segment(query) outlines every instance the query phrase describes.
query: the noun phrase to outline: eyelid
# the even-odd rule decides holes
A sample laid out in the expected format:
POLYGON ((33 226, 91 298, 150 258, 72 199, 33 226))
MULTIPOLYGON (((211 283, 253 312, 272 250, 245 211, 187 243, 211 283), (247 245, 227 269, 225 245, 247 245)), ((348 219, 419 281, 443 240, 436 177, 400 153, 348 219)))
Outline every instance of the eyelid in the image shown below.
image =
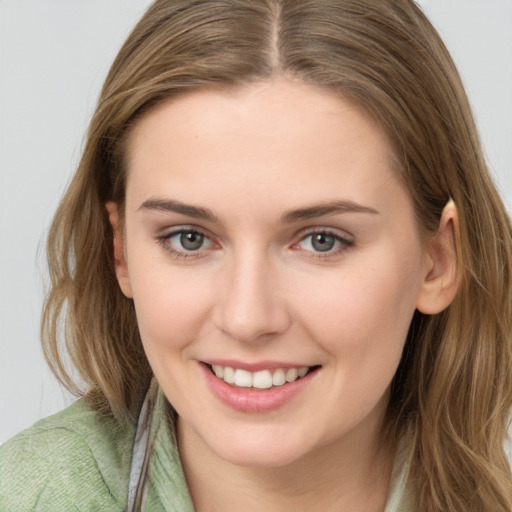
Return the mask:
POLYGON ((294 237, 299 241, 310 235, 317 234, 324 234, 334 236, 342 239, 348 242, 355 242, 355 236, 346 230, 338 228, 322 226, 319 226, 310 226, 306 228, 301 229, 294 237))
POLYGON ((202 235, 210 240, 214 243, 214 236, 207 230, 199 226, 191 224, 187 224, 185 225, 176 225, 164 228, 158 231, 155 236, 159 238, 169 238, 177 234, 185 232, 194 232, 202 235))

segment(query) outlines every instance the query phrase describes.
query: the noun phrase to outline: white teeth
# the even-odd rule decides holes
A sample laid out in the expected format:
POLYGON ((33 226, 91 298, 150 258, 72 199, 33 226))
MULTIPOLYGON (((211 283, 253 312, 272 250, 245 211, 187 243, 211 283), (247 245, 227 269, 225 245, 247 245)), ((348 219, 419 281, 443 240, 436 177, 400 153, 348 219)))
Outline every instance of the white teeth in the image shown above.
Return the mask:
POLYGON ((286 378, 285 373, 283 369, 276 369, 272 377, 272 384, 275 386, 279 386, 285 384, 286 380, 286 378))
POLYGON ((234 384, 239 387, 252 387, 252 374, 249 372, 245 370, 240 369, 236 369, 235 371, 234 378, 234 384))
POLYGON ((235 382, 234 378, 235 372, 233 368, 229 367, 225 367, 224 370, 223 380, 227 383, 229 384, 233 384, 235 382))
POLYGON ((307 373, 309 368, 307 367, 303 367, 298 370, 298 375, 300 378, 304 377, 307 373))
POLYGON ((298 379, 298 370, 295 368, 290 368, 286 373, 286 381, 288 382, 292 382, 298 379))
POLYGON ((213 365, 212 368, 216 376, 220 378, 223 378, 224 374, 224 370, 222 366, 217 365, 213 365))
POLYGON ((260 389, 267 389, 271 387, 273 383, 273 379, 271 374, 269 370, 259 371, 254 373, 252 377, 252 387, 260 389))
POLYGON ((231 367, 223 367, 219 365, 212 365, 212 369, 215 375, 227 383, 240 387, 262 389, 268 389, 274 386, 279 386, 296 381, 298 379, 303 377, 308 373, 309 367, 291 368, 286 370, 281 368, 273 370, 261 370, 253 373, 242 369, 235 369, 231 367))

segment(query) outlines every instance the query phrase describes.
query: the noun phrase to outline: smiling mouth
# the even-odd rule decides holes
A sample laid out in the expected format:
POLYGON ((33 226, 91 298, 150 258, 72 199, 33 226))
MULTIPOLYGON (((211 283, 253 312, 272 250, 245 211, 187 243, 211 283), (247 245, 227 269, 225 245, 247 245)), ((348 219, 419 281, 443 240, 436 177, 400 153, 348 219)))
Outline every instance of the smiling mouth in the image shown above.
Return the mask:
POLYGON ((319 366, 307 366, 292 368, 284 368, 268 369, 252 372, 242 369, 238 369, 227 366, 213 365, 207 364, 212 374, 229 385, 240 388, 248 388, 260 390, 264 390, 282 386, 297 381, 321 367, 319 366))

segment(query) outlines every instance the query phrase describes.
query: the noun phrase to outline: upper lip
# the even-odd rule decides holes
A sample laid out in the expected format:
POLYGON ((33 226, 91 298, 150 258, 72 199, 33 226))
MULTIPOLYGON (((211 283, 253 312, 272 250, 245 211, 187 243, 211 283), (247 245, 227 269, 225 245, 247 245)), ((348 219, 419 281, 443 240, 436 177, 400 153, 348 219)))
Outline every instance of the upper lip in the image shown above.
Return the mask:
POLYGON ((301 363, 295 363, 271 360, 254 362, 251 363, 238 360, 224 359, 209 359, 207 360, 202 360, 202 362, 211 366, 216 365, 224 367, 230 367, 236 369, 242 369, 251 372, 255 372, 263 370, 269 370, 281 368, 281 369, 298 368, 316 366, 316 365, 301 363))

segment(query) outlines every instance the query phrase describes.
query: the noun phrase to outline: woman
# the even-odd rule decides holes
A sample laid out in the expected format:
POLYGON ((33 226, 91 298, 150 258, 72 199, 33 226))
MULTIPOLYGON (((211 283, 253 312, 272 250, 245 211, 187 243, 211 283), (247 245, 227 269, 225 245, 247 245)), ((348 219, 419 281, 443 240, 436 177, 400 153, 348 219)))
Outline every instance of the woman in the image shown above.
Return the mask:
POLYGON ((504 449, 511 404, 511 225, 487 172, 466 97, 450 57, 433 28, 413 1, 203 1, 155 2, 128 38, 107 77, 79 168, 55 217, 47 246, 53 286, 46 302, 43 325, 46 355, 57 376, 85 399, 11 440, 2 450, 2 507, 6 510, 214 510, 455 510, 512 510, 512 480, 504 449), (67 353, 80 376, 80 388, 63 363, 67 353))

